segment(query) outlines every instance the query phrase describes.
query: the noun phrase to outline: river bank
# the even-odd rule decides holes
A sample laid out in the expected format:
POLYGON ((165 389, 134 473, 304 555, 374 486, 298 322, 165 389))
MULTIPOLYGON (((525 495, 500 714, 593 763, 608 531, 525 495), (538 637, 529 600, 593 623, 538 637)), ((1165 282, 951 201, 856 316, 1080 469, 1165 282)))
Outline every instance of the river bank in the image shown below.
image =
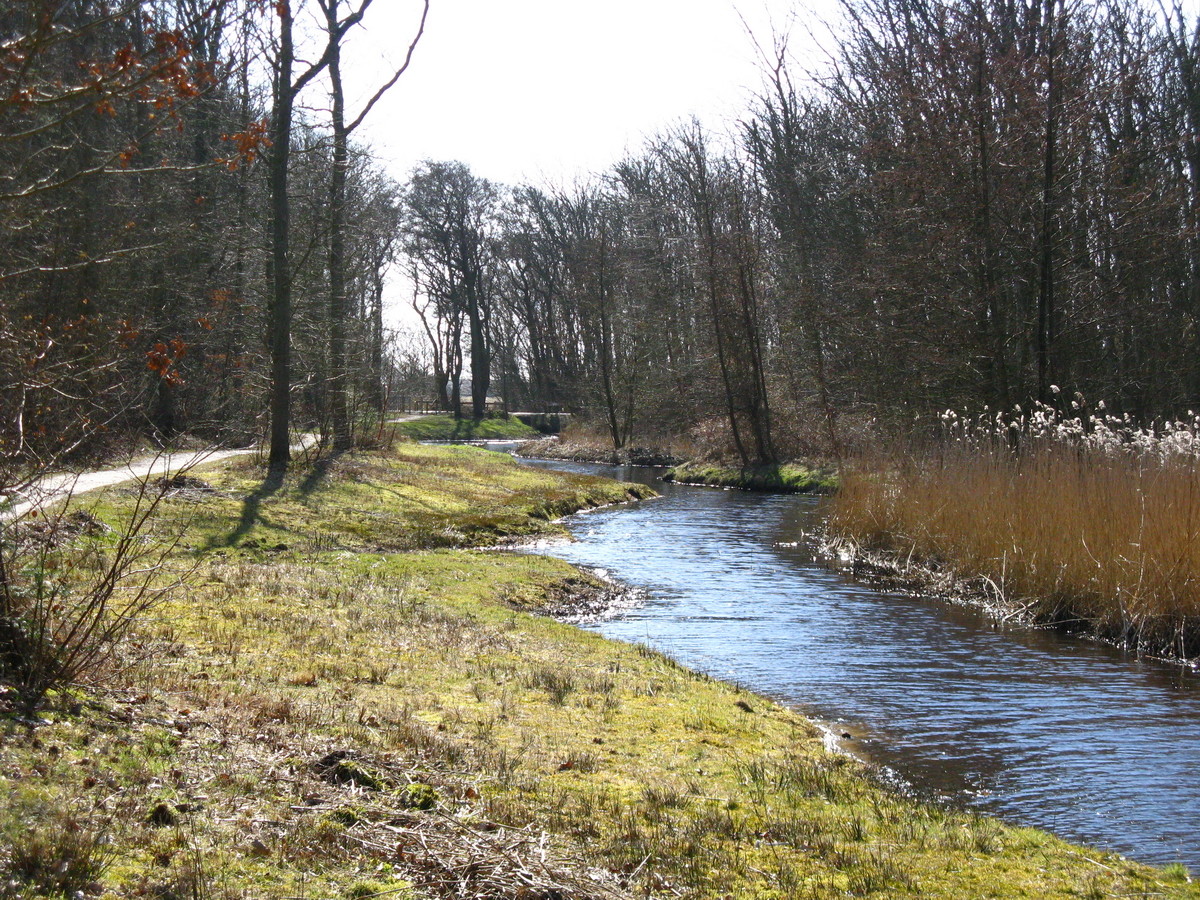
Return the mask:
POLYGON ((829 505, 828 535, 847 557, 943 594, 962 594, 993 607, 1000 616, 1084 633, 1141 655, 1184 662, 1200 659, 1200 602, 1195 587, 1200 576, 1200 523, 1195 514, 1200 481, 1191 431, 1182 426, 1159 435, 1119 421, 1120 432, 1095 419, 1089 425, 1050 418, 1046 435, 1027 438, 1018 449, 994 438, 994 428, 917 450, 859 462, 829 505))
POLYGON ((595 442, 568 438, 548 437, 522 443, 514 451, 519 457, 593 463, 617 466, 667 467, 681 464, 684 459, 663 448, 636 447, 613 450, 611 446, 595 442))
POLYGON ((576 439, 561 439, 552 437, 527 442, 519 445, 514 452, 523 458, 557 460, 616 466, 640 466, 664 468, 663 481, 700 486, 719 487, 774 493, 831 493, 837 489, 837 476, 831 468, 800 462, 790 462, 766 466, 743 467, 725 463, 690 460, 663 448, 639 447, 617 450, 600 443, 576 439))
POLYGON ((577 463, 533 463, 653 483, 662 496, 650 503, 585 513, 566 520, 580 540, 546 545, 543 552, 650 589, 646 603, 585 625, 610 638, 650 643, 687 665, 765 693, 832 725, 850 752, 892 771, 919 796, 932 797, 1162 864, 1178 862, 1200 869, 1200 833, 1191 814, 1200 802, 1200 787, 1192 777, 1200 742, 1200 684, 1192 671, 1155 663, 1053 630, 1001 623, 972 604, 941 603, 906 585, 850 576, 845 567, 831 568, 819 545, 828 499, 698 488, 655 481, 656 470, 606 469, 577 463))
POLYGON ((396 434, 418 441, 485 441, 492 440, 517 441, 534 439, 539 433, 535 429, 514 418, 485 418, 477 421, 470 418, 457 418, 448 414, 426 414, 412 416, 392 424, 396 434))
MULTIPOLYGON (((986 573, 959 571, 937 558, 915 556, 909 551, 865 547, 846 537, 836 537, 826 533, 820 542, 821 551, 831 567, 872 584, 891 589, 914 592, 938 601, 964 605, 980 610, 1003 626, 1012 623, 1028 626, 1060 630, 1065 633, 1111 646, 1146 658, 1196 669, 1200 668, 1200 659, 1164 651, 1164 646, 1140 643, 1126 631, 1108 628, 1084 618, 1062 602, 1052 607, 1046 597, 1024 598, 1008 593, 986 573)), ((1186 633, 1181 644, 1178 638, 1171 644, 1185 650, 1195 638, 1186 633)))
POLYGON ((833 493, 838 488, 838 477, 832 469, 796 462, 747 467, 691 461, 677 465, 663 475, 664 481, 693 485, 776 493, 833 493))
MULTIPOLYGON (((243 460, 191 474, 202 481, 168 498, 158 530, 183 536, 177 558, 187 581, 146 619, 104 688, 62 697, 35 729, 4 720, 0 778, 13 801, 0 815, 5 865, 25 880, 69 870, 90 896, 423 897, 838 897, 1076 897, 1083 893, 1200 896, 1181 870, 1158 870, 975 815, 915 802, 893 793, 866 767, 825 750, 820 732, 802 717, 764 698, 689 671, 658 653, 584 632, 529 611, 571 609, 571 599, 606 587, 567 563, 532 555, 465 549, 522 534, 563 534, 551 519, 570 510, 645 494, 603 480, 529 470, 493 453, 405 444, 386 454, 356 454, 293 476, 273 493, 262 492, 262 472, 243 460)), ((114 522, 131 497, 118 488, 104 495, 94 514, 114 522)))

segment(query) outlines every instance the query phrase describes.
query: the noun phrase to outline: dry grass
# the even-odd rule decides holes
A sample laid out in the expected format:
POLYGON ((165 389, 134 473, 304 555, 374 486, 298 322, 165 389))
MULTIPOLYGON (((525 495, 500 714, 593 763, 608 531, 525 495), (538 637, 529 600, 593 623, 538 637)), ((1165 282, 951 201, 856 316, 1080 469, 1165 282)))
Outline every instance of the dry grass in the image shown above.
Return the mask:
POLYGON ((977 578, 1009 613, 1020 611, 1034 620, 1084 628, 1115 642, 1155 655, 1189 658, 1200 654, 1200 469, 1195 456, 1111 452, 1038 441, 1019 454, 1003 445, 955 444, 862 467, 846 474, 840 493, 831 504, 830 526, 834 536, 868 550, 884 550, 898 559, 949 572, 959 579, 977 578))

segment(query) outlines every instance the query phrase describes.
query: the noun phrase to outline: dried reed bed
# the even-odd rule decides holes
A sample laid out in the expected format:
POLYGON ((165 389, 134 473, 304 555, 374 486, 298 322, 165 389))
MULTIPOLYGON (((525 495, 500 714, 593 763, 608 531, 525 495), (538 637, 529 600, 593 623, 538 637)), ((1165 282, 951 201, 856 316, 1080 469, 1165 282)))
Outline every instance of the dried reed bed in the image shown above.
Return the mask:
POLYGON ((921 448, 864 463, 845 474, 842 489, 831 505, 830 527, 834 540, 860 551, 879 553, 908 576, 940 577, 961 584, 974 580, 1011 615, 1092 631, 1106 639, 1151 655, 1189 659, 1200 652, 1200 421, 1138 428, 1126 419, 1078 415, 1066 418, 1042 407, 1031 415, 968 421, 949 413, 943 416, 944 435, 921 448))

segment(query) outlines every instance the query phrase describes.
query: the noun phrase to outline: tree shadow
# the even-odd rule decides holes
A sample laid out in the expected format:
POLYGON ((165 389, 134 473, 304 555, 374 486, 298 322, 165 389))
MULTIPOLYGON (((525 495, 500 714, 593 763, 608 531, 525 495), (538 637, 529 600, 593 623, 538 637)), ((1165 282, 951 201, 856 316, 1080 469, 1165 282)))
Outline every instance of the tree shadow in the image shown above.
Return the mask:
POLYGON ((307 496, 311 494, 325 477, 336 461, 346 454, 347 450, 334 450, 327 456, 322 456, 315 462, 310 471, 301 482, 298 489, 302 496, 307 496))
MULTIPOLYGON (((263 482, 245 498, 238 525, 222 539, 213 536, 205 549, 210 550, 220 547, 232 547, 248 534, 260 519, 259 514, 262 503, 281 489, 285 481, 286 468, 270 469, 263 482)), ((338 451, 317 460, 298 486, 299 493, 303 496, 308 496, 316 489, 328 473, 332 466, 346 451, 338 451)))
POLYGON ((271 468, 262 484, 246 497, 237 527, 226 536, 222 542, 215 537, 209 541, 209 545, 206 549, 213 549, 217 546, 234 546, 239 540, 247 535, 259 518, 259 510, 263 501, 278 492, 283 485, 286 472, 285 468, 271 468))

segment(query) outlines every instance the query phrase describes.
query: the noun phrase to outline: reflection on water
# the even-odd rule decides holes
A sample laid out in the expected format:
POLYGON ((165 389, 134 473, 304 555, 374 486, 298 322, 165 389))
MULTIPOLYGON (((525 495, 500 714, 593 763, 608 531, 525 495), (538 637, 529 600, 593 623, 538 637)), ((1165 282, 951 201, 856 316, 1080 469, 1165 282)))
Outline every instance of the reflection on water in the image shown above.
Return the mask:
MULTIPOLYGON (((871 588, 820 566, 799 535, 816 521, 817 500, 802 498, 655 484, 663 499, 580 514, 567 520, 579 541, 542 550, 580 564, 603 567, 618 577, 651 590, 645 605, 592 627, 611 637, 649 643, 689 665, 780 699, 855 735, 851 750, 893 769, 920 792, 943 794, 1019 823, 1041 826, 1067 837, 1161 864, 1179 861, 1200 870, 1200 692, 1195 674, 1157 663, 1144 663, 1104 647, 1044 631, 998 627, 973 610, 871 588)), ((653 482, 654 470, 557 463, 536 464, 653 482)))

